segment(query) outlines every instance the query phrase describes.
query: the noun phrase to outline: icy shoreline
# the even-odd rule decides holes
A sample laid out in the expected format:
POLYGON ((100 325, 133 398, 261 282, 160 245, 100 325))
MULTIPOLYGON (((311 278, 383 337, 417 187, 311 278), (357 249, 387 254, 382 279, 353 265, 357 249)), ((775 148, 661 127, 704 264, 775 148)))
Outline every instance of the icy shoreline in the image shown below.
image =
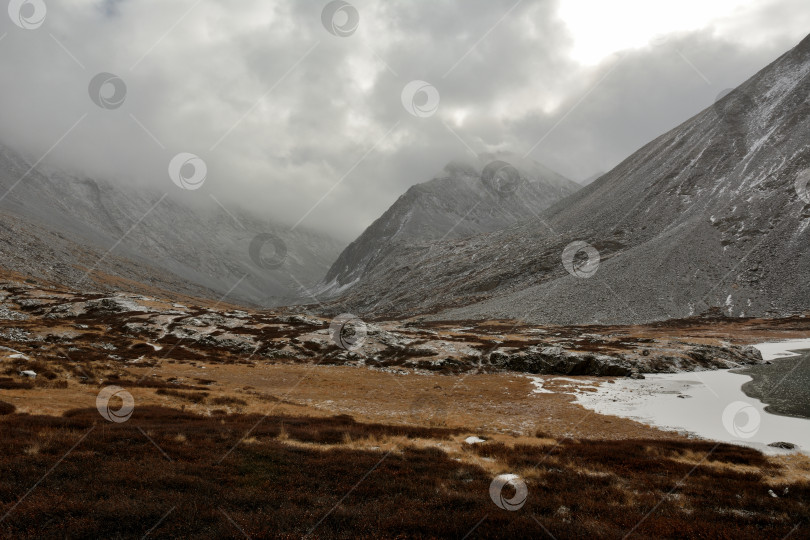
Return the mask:
MULTIPOLYGON (((577 388, 574 393, 577 403, 600 414, 617 416, 632 419, 663 429, 672 430, 707 439, 749 446, 770 454, 786 452, 767 445, 776 442, 793 443, 799 451, 810 454, 810 420, 776 415, 765 411, 766 404, 745 394, 741 386, 751 380, 751 376, 732 373, 728 370, 713 371, 647 375, 644 380, 619 379, 614 382, 596 383, 596 392, 590 384, 587 388, 577 388)), ((765 361, 796 355, 788 351, 810 348, 810 339, 800 339, 774 343, 766 343, 755 345, 761 352, 765 361)))

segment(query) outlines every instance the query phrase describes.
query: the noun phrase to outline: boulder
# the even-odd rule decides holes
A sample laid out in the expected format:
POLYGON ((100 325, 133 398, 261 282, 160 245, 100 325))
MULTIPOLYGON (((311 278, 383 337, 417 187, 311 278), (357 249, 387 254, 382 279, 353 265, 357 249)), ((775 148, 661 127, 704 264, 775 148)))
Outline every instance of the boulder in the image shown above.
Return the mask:
POLYGON ((771 447, 788 450, 792 450, 796 449, 796 445, 792 443, 781 441, 777 441, 779 442, 774 442, 769 444, 768 446, 771 447))
POLYGON ((716 368, 728 368, 746 365, 762 363, 763 359, 759 350, 752 346, 743 346, 727 345, 723 346, 701 345, 696 345, 689 347, 686 354, 701 366, 716 368))
POLYGON ((530 347, 524 350, 496 350, 489 354, 489 363, 502 369, 537 374, 585 375, 596 376, 630 376, 633 372, 632 366, 624 358, 608 355, 567 351, 558 346, 540 348, 530 347))

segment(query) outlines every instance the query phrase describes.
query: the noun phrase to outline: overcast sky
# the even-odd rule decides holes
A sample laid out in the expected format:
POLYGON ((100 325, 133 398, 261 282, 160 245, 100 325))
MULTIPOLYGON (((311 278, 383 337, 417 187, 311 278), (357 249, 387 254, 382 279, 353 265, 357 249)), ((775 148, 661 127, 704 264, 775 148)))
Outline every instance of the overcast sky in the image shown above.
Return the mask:
MULTIPOLYGON (((351 4, 300 0, 72 0, 68 2, 11 0, 8 17, 1 17, 0 141, 48 164, 203 201, 215 196, 227 205, 246 205, 279 222, 325 231, 345 241, 353 239, 412 184, 428 180, 450 161, 499 150, 526 155, 579 182, 611 168, 643 144, 710 105, 723 90, 737 85, 801 40, 810 27, 810 4, 805 0, 481 0, 381 1, 353 0, 351 4), (208 168, 202 188, 184 191, 170 180, 169 164, 178 153, 196 154, 208 168), (117 76, 95 79, 100 72, 117 76)), ((193 167, 182 170, 193 184, 193 167)))

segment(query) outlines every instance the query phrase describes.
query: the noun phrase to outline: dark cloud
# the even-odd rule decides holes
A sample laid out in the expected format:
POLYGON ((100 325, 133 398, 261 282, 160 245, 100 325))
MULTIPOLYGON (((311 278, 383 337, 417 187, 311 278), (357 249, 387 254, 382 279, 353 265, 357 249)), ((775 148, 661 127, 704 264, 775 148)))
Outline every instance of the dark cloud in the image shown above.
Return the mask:
POLYGON ((179 2, 86 0, 49 4, 46 21, 38 30, 22 30, 2 16, 0 52, 5 74, 0 80, 0 139, 37 160, 64 136, 45 162, 86 173, 172 190, 166 167, 179 152, 197 153, 209 166, 205 187, 182 195, 205 200, 210 193, 229 204, 243 204, 290 226, 306 216, 302 224, 351 240, 409 186, 428 179, 450 161, 500 149, 530 156, 579 181, 612 167, 637 148, 712 103, 721 90, 739 84, 797 41, 809 18, 806 4, 792 0, 770 0, 740 15, 731 14, 718 26, 687 34, 655 47, 617 52, 593 67, 577 63, 570 55, 575 38, 559 18, 557 1, 475 0, 354 2, 361 20, 357 31, 348 37, 333 36, 322 26, 321 11, 328 2, 247 0, 237 3, 213 0, 179 2), (409 114, 401 104, 401 90, 412 80, 424 80, 437 88, 441 101, 436 115, 420 118, 409 114), (126 102, 111 111, 95 105, 88 94, 89 81, 101 71, 117 75, 127 84, 126 102))

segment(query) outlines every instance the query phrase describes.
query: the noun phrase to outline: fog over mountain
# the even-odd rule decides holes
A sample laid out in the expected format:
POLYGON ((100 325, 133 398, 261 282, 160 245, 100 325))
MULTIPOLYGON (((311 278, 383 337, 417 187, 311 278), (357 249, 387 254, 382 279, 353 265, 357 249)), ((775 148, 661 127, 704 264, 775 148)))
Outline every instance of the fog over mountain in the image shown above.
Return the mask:
POLYGON ((435 313, 441 319, 501 318, 560 324, 631 323, 687 317, 716 310, 730 316, 770 316, 801 313, 810 302, 810 292, 800 276, 807 275, 810 247, 807 235, 810 169, 810 36, 708 109, 647 144, 607 174, 524 223, 464 240, 438 242, 391 253, 338 299, 334 309, 372 316, 435 313))
POLYGON ((459 239, 498 230, 537 216, 538 212, 578 190, 580 186, 538 163, 507 154, 479 156, 479 162, 456 162, 448 164, 436 178, 412 187, 403 195, 355 241, 346 248, 331 267, 318 294, 335 295, 362 279, 374 265, 396 256, 396 252, 411 244, 425 244, 434 241, 459 239))
POLYGON ((89 290, 114 291, 125 288, 156 295, 156 290, 266 307, 309 301, 309 296, 302 291, 319 281, 343 245, 333 238, 300 227, 293 231, 261 215, 219 205, 217 199, 192 202, 177 195, 143 187, 136 188, 104 179, 72 176, 62 171, 37 168, 11 149, 0 147, 0 189, 4 194, 0 202, 0 255, 4 268, 33 278, 89 290))
POLYGON ((640 3, 569 2, 564 0, 440 2, 357 2, 358 24, 349 36, 332 35, 323 25, 321 2, 247 0, 236 5, 214 0, 171 2, 116 0, 47 2, 47 16, 38 32, 21 29, 5 16, 0 23, 0 58, 3 64, 0 140, 33 163, 48 164, 72 174, 165 191, 176 190, 166 173, 172 158, 183 151, 198 155, 208 166, 204 187, 178 195, 191 200, 217 198, 229 208, 240 205, 290 228, 299 223, 326 232, 348 244, 411 186, 431 177, 449 161, 470 159, 474 154, 502 151, 525 155, 578 182, 615 166, 635 149, 713 103, 723 89, 736 86, 801 38, 810 22, 804 0, 730 1, 708 3, 658 2, 653 10, 640 3), (416 117, 402 106, 402 95, 410 81, 427 81, 441 98, 432 116, 416 117), (87 92, 99 73, 114 74, 126 88, 115 108, 97 106, 87 92))

